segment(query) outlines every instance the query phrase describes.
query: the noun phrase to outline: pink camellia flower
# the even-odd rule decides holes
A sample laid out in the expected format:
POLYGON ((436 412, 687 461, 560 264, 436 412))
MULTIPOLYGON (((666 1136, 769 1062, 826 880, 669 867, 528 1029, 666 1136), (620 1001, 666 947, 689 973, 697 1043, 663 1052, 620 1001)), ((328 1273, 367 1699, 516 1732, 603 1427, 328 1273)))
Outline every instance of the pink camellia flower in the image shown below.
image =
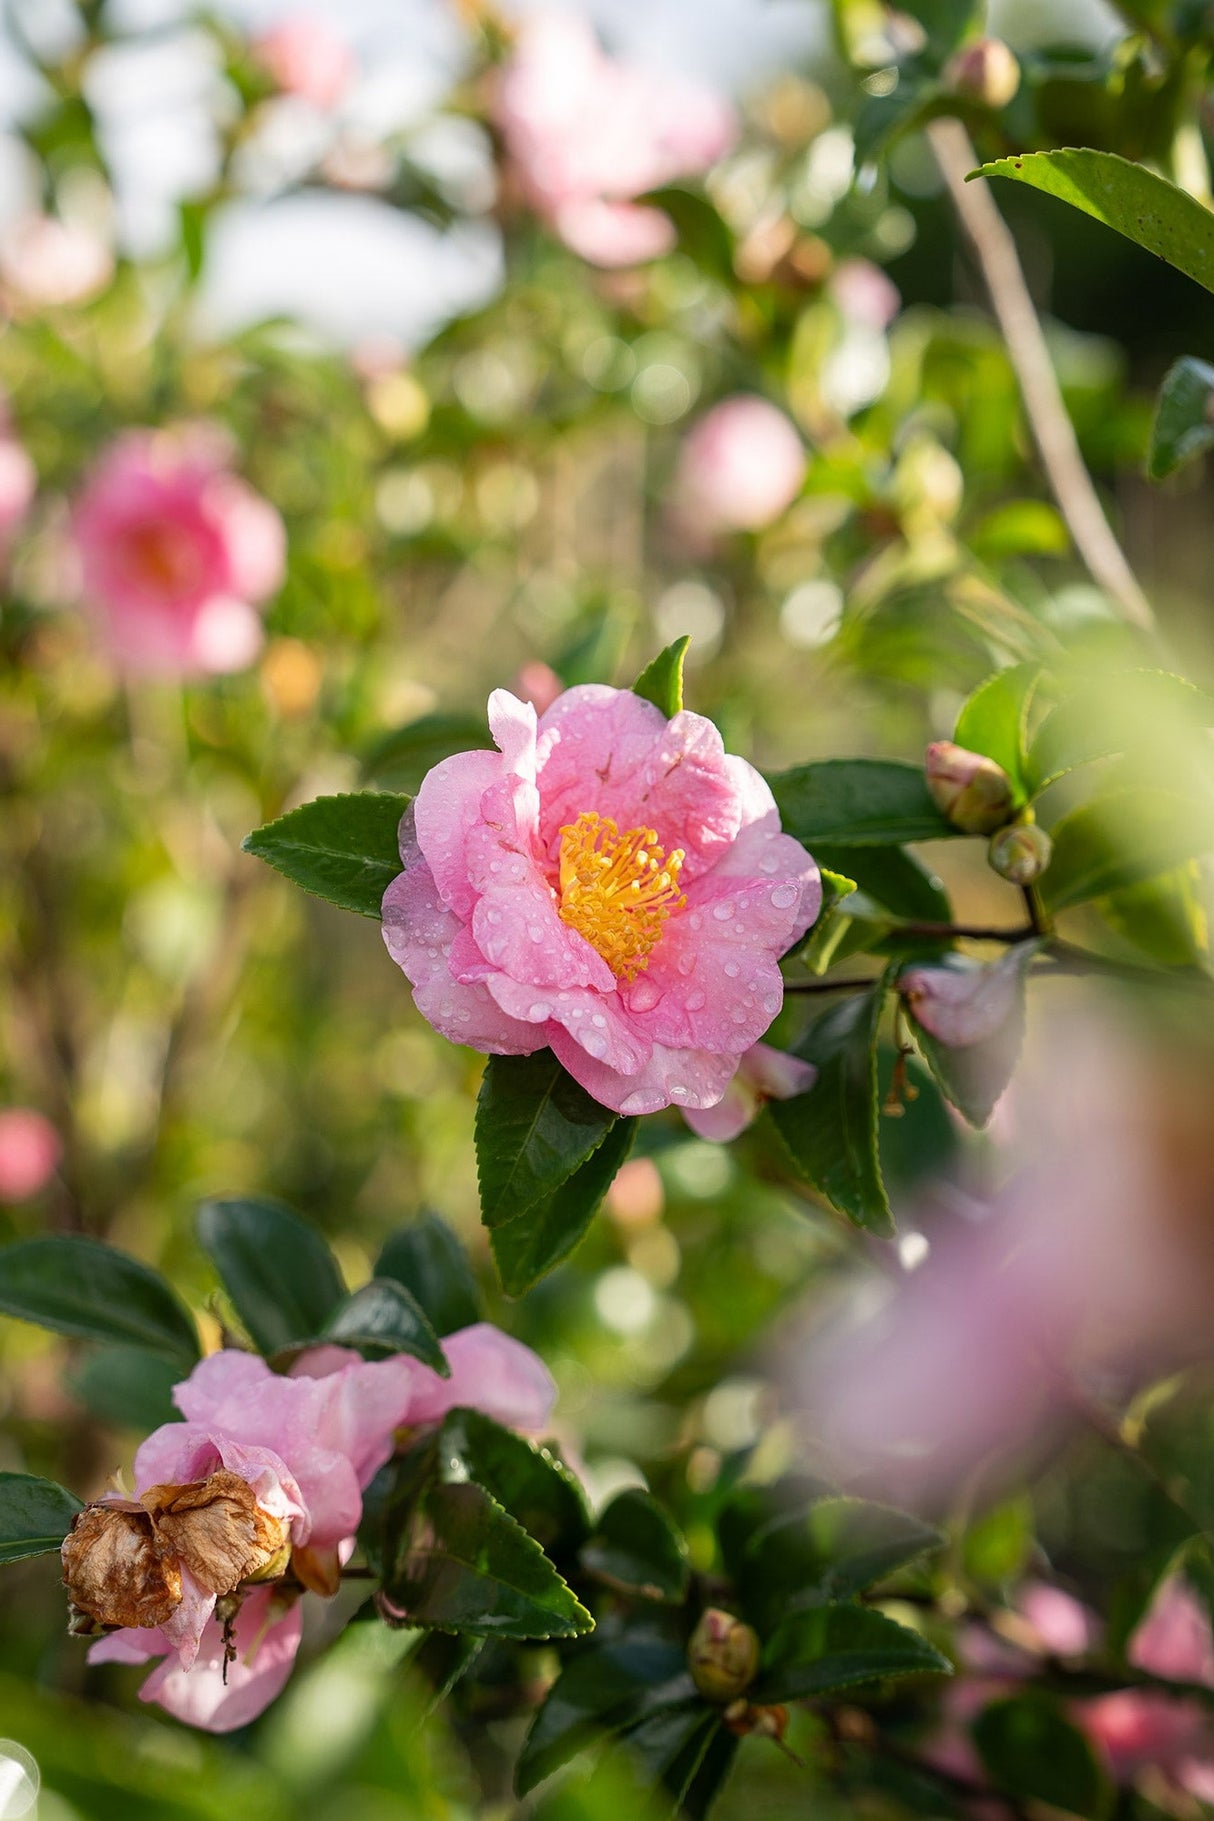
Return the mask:
POLYGON ((831 296, 846 320, 872 330, 883 331, 895 318, 901 306, 901 294, 883 269, 867 259, 857 257, 842 260, 832 273, 828 287, 831 296))
POLYGON ((95 231, 81 223, 39 214, 24 216, 6 231, 0 243, 0 274, 10 307, 18 314, 83 305, 104 291, 113 276, 114 264, 110 248, 95 231))
POLYGON ((710 536, 725 532, 760 529, 779 518, 799 492, 806 470, 806 451, 792 422, 775 406, 759 396, 740 394, 723 400, 696 423, 682 445, 670 497, 676 523, 691 533, 710 536))
POLYGON ((720 1102, 743 1057, 775 1018, 784 997, 778 959, 811 925, 821 900, 817 868, 801 846, 782 832, 771 790, 749 763, 725 753, 713 723, 685 710, 672 719, 631 691, 587 684, 564 691, 542 717, 502 689, 489 698, 489 722, 499 751, 456 754, 429 772, 401 826, 402 871, 383 900, 383 933, 390 952, 411 981, 419 1010, 445 1036, 492 1054, 529 1054, 546 1046, 593 1097, 622 1114, 641 1114, 666 1106, 709 1108, 720 1102))
POLYGON ((13 535, 29 511, 37 489, 37 472, 30 456, 15 434, 4 406, 0 402, 0 556, 4 553, 13 535))
MULTIPOLYGON (((1195 1697, 1177 1698, 1159 1690, 1124 1689, 1077 1704, 1073 1716, 1105 1756, 1116 1779, 1129 1782, 1143 1769, 1161 1770, 1172 1784, 1205 1802, 1214 1801, 1214 1730, 1207 1707, 1195 1697)), ((1208 1611, 1181 1576, 1173 1573, 1159 1585, 1146 1615, 1131 1637, 1126 1657, 1134 1667, 1165 1679, 1214 1687, 1214 1643, 1208 1611)))
POLYGON ((65 1576, 74 1600, 95 1617, 109 1616, 88 1601, 96 1591, 113 1598, 115 1550, 107 1533, 95 1572, 89 1573, 90 1528, 125 1523, 138 1544, 142 1526, 156 1525, 156 1547, 145 1550, 134 1585, 147 1621, 118 1629, 91 1647, 89 1661, 133 1663, 164 1657, 140 1693, 189 1723, 222 1733, 248 1722, 282 1691, 302 1636, 299 1608, 287 1590, 270 1585, 246 1597, 235 1623, 236 1658, 223 1678, 223 1636, 215 1605, 242 1580, 281 1573, 283 1552, 288 1551, 296 1579, 317 1593, 334 1593, 362 1514, 362 1491, 393 1452, 397 1430, 440 1422, 450 1409, 467 1404, 521 1430, 538 1431, 546 1424, 556 1395, 551 1377, 534 1353, 487 1324, 477 1324, 444 1338, 449 1378, 404 1355, 370 1363, 339 1347, 317 1348, 297 1361, 290 1376, 279 1376, 260 1357, 230 1349, 205 1358, 173 1393, 185 1422, 166 1424, 149 1436, 135 1455, 135 1500, 110 1496, 85 1509, 64 1546, 65 1576))
POLYGON ((85 602, 103 617, 108 644, 119 664, 133 671, 182 676, 231 672, 249 664, 263 641, 258 606, 280 586, 284 575, 285 531, 277 511, 229 469, 222 439, 204 427, 175 431, 131 431, 119 437, 103 455, 75 505, 74 528, 85 602))
POLYGON ((327 113, 337 106, 348 90, 356 74, 356 63, 348 43, 322 19, 304 13, 284 20, 253 41, 253 56, 281 92, 298 98, 327 113))
POLYGON ((698 1110, 686 1109, 684 1116, 692 1131, 702 1138, 719 1142, 729 1142, 750 1124, 769 1099, 790 1099, 809 1090, 818 1074, 813 1065, 763 1043, 756 1043, 742 1057, 737 1070, 722 1099, 713 1107, 698 1110))
POLYGON ((993 1038, 1020 1009, 1023 973, 1037 946, 1027 943, 1014 945, 998 962, 982 965, 956 955, 947 964, 912 967, 899 975, 898 988, 918 1025, 950 1047, 965 1047, 993 1038))
POLYGON ((51 1179, 62 1154, 62 1143, 54 1127, 42 1114, 27 1108, 8 1108, 0 1112, 0 1202, 21 1202, 39 1193, 51 1179))
POLYGON ((737 129, 733 111, 718 94, 688 80, 614 60, 603 52, 588 21, 573 13, 543 9, 522 20, 513 54, 498 85, 496 117, 527 201, 576 253, 605 268, 632 265, 669 251, 676 241, 672 222, 661 209, 636 205, 633 199, 663 185, 705 171, 729 149, 737 129))

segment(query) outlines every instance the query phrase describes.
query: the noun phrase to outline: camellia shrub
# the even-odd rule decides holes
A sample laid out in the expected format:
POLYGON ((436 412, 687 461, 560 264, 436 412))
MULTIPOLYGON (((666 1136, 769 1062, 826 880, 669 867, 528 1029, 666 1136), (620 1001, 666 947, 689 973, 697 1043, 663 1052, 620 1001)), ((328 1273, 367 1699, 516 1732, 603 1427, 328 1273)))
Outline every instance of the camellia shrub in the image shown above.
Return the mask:
POLYGON ((422 29, 281 15, 247 40, 220 13, 144 28, 125 8, 83 0, 54 28, 13 8, 14 49, 35 81, 13 132, 30 191, 0 235, 0 782, 5 989, 0 1015, 0 1816, 533 1817, 764 1815, 1191 1817, 1214 1799, 1210 917, 1214 811, 1204 587, 1212 370, 1199 358, 1212 289, 1208 22, 1190 6, 1085 10, 841 4, 765 65, 757 10, 752 80, 661 67, 641 23, 618 43, 577 12, 462 6, 443 26, 446 77, 421 110, 384 101, 422 29), (193 81, 194 179, 172 195, 121 135, 160 55, 193 81), (355 224, 414 248, 425 329, 352 280, 340 323, 328 315, 355 224), (264 305, 232 249, 282 246, 302 218, 307 252, 292 306, 264 305))

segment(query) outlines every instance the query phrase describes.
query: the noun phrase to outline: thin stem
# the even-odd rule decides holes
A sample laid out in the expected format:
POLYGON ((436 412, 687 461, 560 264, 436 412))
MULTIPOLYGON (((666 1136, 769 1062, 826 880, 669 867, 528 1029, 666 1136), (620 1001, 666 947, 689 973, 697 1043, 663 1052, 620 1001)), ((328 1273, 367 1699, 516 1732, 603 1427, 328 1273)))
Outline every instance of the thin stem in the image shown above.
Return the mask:
POLYGON ((980 161, 964 126, 955 118, 940 118, 928 124, 927 133, 956 210, 974 249, 1019 385, 1023 403, 1051 487, 1079 554, 1098 585, 1116 601, 1129 622, 1147 631, 1154 628, 1153 611, 1107 520, 1084 461, 1053 370, 1046 341, 1028 289, 1013 238, 986 184, 965 181, 980 161))

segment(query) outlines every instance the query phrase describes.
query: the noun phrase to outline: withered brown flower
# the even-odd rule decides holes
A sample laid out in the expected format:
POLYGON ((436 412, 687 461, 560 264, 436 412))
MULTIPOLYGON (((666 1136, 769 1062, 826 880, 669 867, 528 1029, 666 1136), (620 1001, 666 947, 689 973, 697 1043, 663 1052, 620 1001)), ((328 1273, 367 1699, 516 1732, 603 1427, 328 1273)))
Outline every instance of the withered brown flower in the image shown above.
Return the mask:
POLYGON ((163 1624, 181 1602, 183 1568, 204 1592, 222 1596, 286 1558, 289 1536, 287 1521, 262 1509, 247 1481, 222 1469, 200 1481, 152 1486, 138 1500, 106 1499, 84 1507, 62 1547, 63 1578, 75 1607, 105 1626, 147 1628, 163 1624))

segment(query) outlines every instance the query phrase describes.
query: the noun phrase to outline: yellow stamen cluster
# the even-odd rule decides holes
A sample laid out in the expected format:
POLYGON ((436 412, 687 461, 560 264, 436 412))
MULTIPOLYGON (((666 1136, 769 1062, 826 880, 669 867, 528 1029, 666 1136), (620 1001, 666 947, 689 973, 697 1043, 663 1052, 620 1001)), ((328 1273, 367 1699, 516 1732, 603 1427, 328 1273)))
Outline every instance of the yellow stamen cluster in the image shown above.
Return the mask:
POLYGON ((653 829, 635 828, 621 835, 614 820, 587 811, 562 829, 559 860, 559 915, 581 935, 607 963, 617 977, 628 982, 645 969, 668 915, 686 902, 677 885, 685 854, 680 848, 665 856, 653 829))

